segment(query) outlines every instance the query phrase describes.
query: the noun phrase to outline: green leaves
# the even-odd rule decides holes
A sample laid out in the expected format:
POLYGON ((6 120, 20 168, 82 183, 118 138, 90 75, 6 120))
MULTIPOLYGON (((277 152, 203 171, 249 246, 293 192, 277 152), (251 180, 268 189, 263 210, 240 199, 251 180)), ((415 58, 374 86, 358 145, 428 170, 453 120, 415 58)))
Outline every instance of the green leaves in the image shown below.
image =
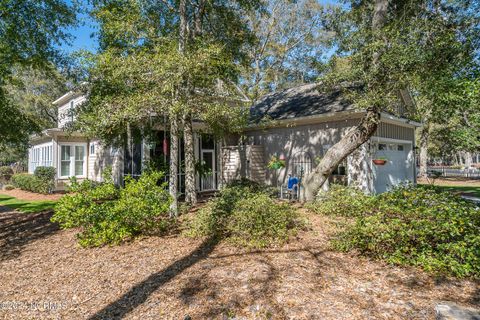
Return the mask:
POLYGON ((439 192, 431 188, 404 186, 376 196, 364 196, 348 188, 334 187, 325 197, 323 202, 316 203, 313 208, 317 213, 356 217, 354 221, 346 226, 339 234, 335 242, 336 247, 343 250, 358 250, 367 255, 396 264, 418 266, 427 271, 462 277, 480 277, 480 216, 478 207, 448 192, 439 192))
POLYGON ((303 224, 294 208, 285 203, 279 203, 271 197, 269 190, 255 183, 247 181, 237 181, 221 190, 218 196, 207 203, 196 215, 188 221, 186 234, 193 237, 216 236, 227 239, 231 243, 249 248, 260 248, 284 244, 303 224))
POLYGON ((52 222, 58 222, 62 228, 81 227, 81 232, 77 235, 82 246, 100 246, 106 244, 116 244, 142 234, 159 233, 165 232, 174 222, 169 216, 168 211, 171 199, 166 189, 166 183, 158 183, 163 180, 163 172, 152 171, 144 174, 137 180, 130 177, 125 177, 125 187, 118 189, 110 178, 101 184, 86 179, 80 183, 73 180, 70 189, 71 193, 61 198, 55 208, 55 213, 52 218, 52 222))

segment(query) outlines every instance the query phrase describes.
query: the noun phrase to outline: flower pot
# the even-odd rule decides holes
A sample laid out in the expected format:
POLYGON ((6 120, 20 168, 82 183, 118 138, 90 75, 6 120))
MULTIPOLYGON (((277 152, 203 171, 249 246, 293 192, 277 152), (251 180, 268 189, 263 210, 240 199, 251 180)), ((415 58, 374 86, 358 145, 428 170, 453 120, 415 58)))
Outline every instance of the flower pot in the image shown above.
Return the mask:
POLYGON ((388 160, 378 159, 374 159, 373 162, 375 165, 385 165, 387 161, 388 160))

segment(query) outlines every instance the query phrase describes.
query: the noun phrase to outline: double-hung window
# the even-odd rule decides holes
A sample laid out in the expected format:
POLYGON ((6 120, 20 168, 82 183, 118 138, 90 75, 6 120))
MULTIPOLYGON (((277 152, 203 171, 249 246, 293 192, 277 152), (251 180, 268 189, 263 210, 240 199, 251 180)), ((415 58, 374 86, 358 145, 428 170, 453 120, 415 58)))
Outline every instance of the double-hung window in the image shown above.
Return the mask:
POLYGON ((73 176, 80 177, 86 177, 86 144, 76 144, 74 145, 61 145, 60 149, 60 177, 64 178, 73 176))

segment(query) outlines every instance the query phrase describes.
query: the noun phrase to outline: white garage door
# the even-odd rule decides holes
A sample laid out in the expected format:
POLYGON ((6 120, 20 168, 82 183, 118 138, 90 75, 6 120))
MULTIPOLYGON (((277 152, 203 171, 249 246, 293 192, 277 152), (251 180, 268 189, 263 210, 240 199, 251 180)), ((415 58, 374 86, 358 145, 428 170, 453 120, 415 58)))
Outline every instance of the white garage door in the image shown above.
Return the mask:
POLYGON ((399 143, 383 142, 381 141, 376 144, 376 153, 372 159, 385 158, 387 159, 386 165, 378 165, 372 164, 373 168, 375 193, 381 193, 387 191, 396 185, 408 182, 413 182, 413 156, 411 144, 405 143, 399 143))

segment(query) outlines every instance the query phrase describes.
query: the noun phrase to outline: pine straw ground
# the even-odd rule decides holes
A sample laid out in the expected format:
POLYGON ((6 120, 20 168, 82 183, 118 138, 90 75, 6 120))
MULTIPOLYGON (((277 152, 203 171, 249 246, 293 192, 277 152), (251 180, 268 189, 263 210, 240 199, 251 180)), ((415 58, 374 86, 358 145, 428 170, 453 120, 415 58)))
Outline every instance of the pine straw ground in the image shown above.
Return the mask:
POLYGON ((477 308, 480 303, 480 283, 472 281, 435 278, 415 269, 393 267, 352 254, 333 252, 328 245, 328 237, 335 226, 330 218, 308 214, 312 229, 300 232, 299 236, 283 247, 254 252, 234 248, 225 243, 194 240, 179 236, 143 238, 120 246, 89 249, 80 249, 76 243, 74 230, 62 231, 49 222, 49 214, 44 213, 27 215, 0 208, 0 318, 13 319, 121 319, 230 319, 433 319, 435 303, 446 300, 477 308))

